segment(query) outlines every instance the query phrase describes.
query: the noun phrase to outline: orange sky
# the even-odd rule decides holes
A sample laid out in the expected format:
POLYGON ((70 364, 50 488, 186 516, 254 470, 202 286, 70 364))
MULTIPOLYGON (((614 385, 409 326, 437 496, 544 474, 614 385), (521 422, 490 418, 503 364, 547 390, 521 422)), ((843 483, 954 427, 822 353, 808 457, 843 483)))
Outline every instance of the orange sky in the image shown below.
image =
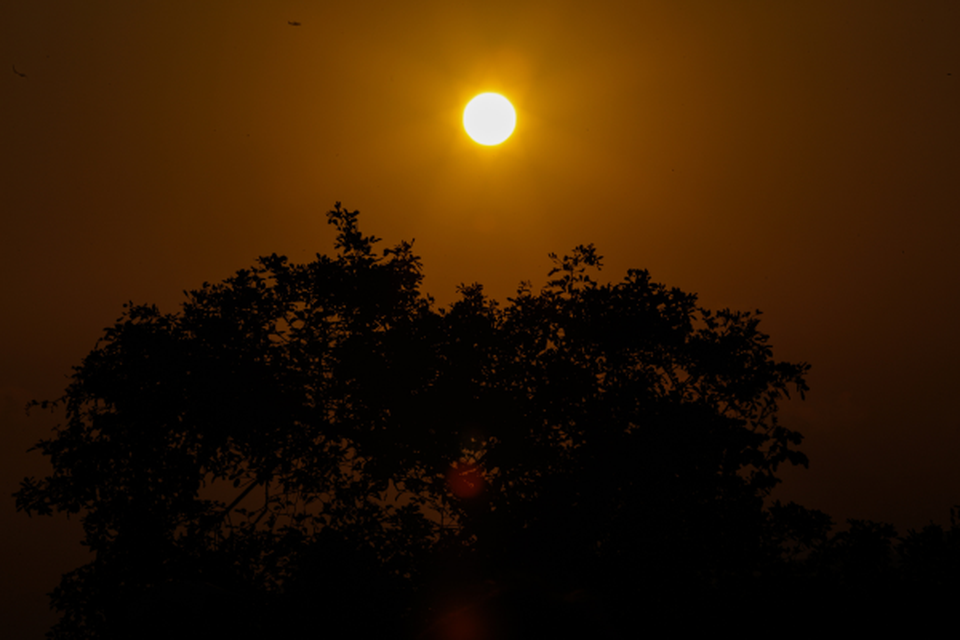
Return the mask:
MULTIPOLYGON (((549 254, 593 241, 605 257, 607 278, 620 279, 628 267, 648 268, 657 281, 697 293, 707 308, 761 309, 777 358, 813 363, 808 401, 787 406, 783 419, 805 434, 811 470, 788 473, 780 495, 834 515, 892 521, 902 529, 947 519, 949 506, 960 501, 960 419, 953 405, 960 382, 960 117, 960 4, 951 0, 903 2, 862 1, 450 2, 160 1, 75 3, 11 0, 0 9, 0 60, 28 77, 0 70, 0 264, 3 274, 0 355, 1 494, 10 495, 24 475, 46 473, 41 457, 22 453, 53 425, 48 416, 22 417, 23 403, 61 393, 68 374, 130 299, 174 311, 185 289, 222 278, 273 251, 301 261, 333 248, 324 214, 338 200, 362 213, 362 226, 391 244, 411 237, 426 266, 426 289, 443 304, 453 300, 457 283, 479 281, 502 300, 522 281, 544 282, 549 254), (501 147, 482 147, 467 139, 459 120, 467 99, 482 91, 499 91, 512 100, 519 116, 515 135, 501 147)), ((2 567, 15 567, 0 599, 22 626, 22 637, 37 637, 49 622, 44 595, 62 572, 84 561, 75 523, 14 515, 10 498, 0 512, 2 567)))

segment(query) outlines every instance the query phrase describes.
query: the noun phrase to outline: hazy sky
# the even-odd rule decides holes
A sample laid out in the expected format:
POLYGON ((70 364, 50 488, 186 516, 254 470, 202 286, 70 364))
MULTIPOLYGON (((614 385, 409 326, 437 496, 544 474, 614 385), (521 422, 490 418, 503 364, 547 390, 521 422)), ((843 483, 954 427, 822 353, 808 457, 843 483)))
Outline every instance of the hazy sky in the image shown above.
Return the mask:
MULTIPOLYGON (((0 493, 8 497, 23 476, 47 473, 42 457, 22 453, 55 424, 47 415, 22 416, 27 399, 57 397, 69 373, 132 299, 175 311, 185 290, 222 279, 274 251, 299 262, 333 249, 324 214, 337 201, 362 212, 362 227, 390 244, 412 238, 426 265, 426 290, 446 305, 460 282, 482 281, 491 295, 504 300, 523 279, 543 284, 549 254, 593 241, 605 258, 605 277, 618 281, 629 267, 648 268, 655 280, 696 293, 706 308, 760 309, 777 358, 812 363, 808 400, 785 407, 783 421, 805 434, 811 470, 787 473, 778 497, 825 510, 837 520, 853 517, 889 521, 904 529, 947 519, 949 506, 960 502, 960 420, 955 405, 960 377, 960 4, 954 0, 779 1, 463 2, 107 1, 6 0, 0 8, 0 258, 3 310, 0 316, 0 493), (506 94, 518 111, 517 131, 500 147, 480 147, 466 136, 459 122, 468 98, 485 90, 506 94)), ((0 512, 1 607, 26 638, 39 636, 51 621, 44 595, 65 571, 85 561, 76 520, 26 518, 7 499, 0 512)))

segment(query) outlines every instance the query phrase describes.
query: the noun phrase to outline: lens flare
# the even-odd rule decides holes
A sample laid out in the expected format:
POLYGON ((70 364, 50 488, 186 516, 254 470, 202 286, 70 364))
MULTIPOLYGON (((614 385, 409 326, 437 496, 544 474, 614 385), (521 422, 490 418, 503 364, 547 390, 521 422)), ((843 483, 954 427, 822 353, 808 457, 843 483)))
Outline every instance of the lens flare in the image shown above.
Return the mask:
POLYGON ((465 461, 451 464, 447 472, 447 486, 453 494, 460 498, 471 498, 480 494, 484 487, 485 482, 482 471, 476 463, 465 461))

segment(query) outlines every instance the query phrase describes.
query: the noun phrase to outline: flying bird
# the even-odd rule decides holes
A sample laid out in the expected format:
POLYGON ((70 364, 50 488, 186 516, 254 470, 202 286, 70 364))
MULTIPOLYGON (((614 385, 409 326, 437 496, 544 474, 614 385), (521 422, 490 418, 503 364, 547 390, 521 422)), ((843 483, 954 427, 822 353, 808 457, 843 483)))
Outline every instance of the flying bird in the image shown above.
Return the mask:
POLYGON ((22 78, 26 78, 28 76, 24 73, 19 72, 16 68, 14 64, 12 67, 15 74, 22 78))
POLYGON ((297 21, 288 21, 288 25, 296 27, 299 26, 301 26, 301 23, 297 21))

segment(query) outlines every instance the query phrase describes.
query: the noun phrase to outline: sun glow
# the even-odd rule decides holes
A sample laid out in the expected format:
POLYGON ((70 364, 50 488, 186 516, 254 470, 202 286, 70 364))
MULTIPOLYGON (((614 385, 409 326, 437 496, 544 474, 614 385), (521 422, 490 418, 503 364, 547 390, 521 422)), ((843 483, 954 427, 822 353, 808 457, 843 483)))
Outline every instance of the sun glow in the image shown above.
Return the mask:
POLYGON ((463 116, 463 125, 468 135, 477 143, 488 146, 500 144, 510 137, 516 126, 516 113, 510 102, 504 96, 494 93, 484 93, 473 98, 465 108, 463 116))

